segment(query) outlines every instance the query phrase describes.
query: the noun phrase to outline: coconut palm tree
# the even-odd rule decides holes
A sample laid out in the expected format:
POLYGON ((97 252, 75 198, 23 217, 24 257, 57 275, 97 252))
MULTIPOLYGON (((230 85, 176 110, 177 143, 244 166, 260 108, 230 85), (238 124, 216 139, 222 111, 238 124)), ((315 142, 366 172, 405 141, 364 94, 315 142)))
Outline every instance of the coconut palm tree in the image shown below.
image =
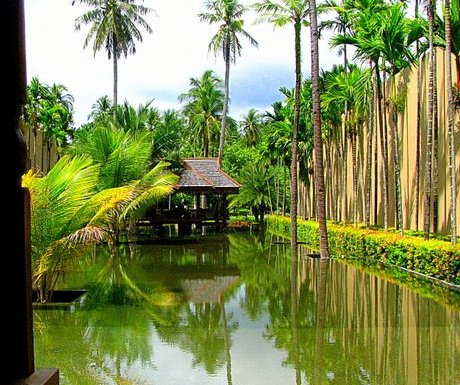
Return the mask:
POLYGON ((158 109, 152 106, 153 100, 150 100, 143 104, 139 104, 136 109, 125 100, 124 104, 117 105, 113 112, 113 116, 109 117, 109 121, 113 122, 115 126, 124 131, 140 132, 141 131, 149 130, 153 131, 155 127, 159 124, 160 118, 160 113, 158 109))
POLYGON ((214 141, 219 132, 219 123, 222 118, 224 102, 225 97, 222 91, 222 80, 217 77, 212 70, 206 70, 201 78, 191 78, 189 91, 179 96, 179 101, 185 104, 183 112, 188 119, 191 130, 191 137, 195 143, 197 139, 201 146, 201 152, 203 157, 208 157, 212 151, 214 141))
POLYGON ((185 119, 179 111, 173 110, 167 110, 162 112, 158 123, 153 131, 153 138, 152 159, 156 161, 163 160, 177 163, 188 144, 188 140, 184 140, 187 136, 186 124, 185 119))
POLYGON ((113 115, 113 106, 111 101, 107 95, 104 95, 96 100, 96 102, 92 104, 91 111, 87 119, 92 119, 95 123, 99 123, 106 124, 110 116, 113 115))
POLYGON ((218 25, 218 30, 211 40, 208 50, 212 50, 216 56, 220 53, 222 53, 225 64, 224 91, 224 102, 223 106, 218 158, 220 164, 223 156, 226 128, 227 130, 227 121, 229 98, 229 88, 230 64, 236 62, 236 57, 241 55, 242 46, 240 41, 239 36, 246 38, 252 46, 258 46, 257 42, 244 28, 244 21, 242 18, 248 8, 240 4, 239 0, 207 0, 205 3, 206 13, 199 14, 200 21, 204 21, 209 23, 218 25))
POLYGON ((321 257, 323 259, 329 258, 329 248, 327 236, 326 211, 326 194, 324 184, 323 151, 323 142, 321 130, 321 101, 319 77, 319 59, 318 36, 318 20, 315 0, 310 0, 310 33, 311 55, 311 72, 312 94, 313 104, 312 102, 313 116, 313 139, 315 151, 315 177, 316 199, 318 207, 319 242, 321 257))
MULTIPOLYGON (((116 106, 118 97, 118 61, 123 54, 126 59, 128 54, 136 54, 136 41, 142 42, 143 38, 140 30, 138 26, 142 27, 146 32, 151 33, 152 29, 143 17, 153 10, 149 8, 135 3, 135 0, 79 0, 80 3, 84 4, 92 8, 75 20, 75 28, 78 32, 84 25, 89 25, 90 29, 84 43, 85 49, 93 39, 93 51, 94 55, 100 50, 105 49, 109 60, 113 59, 113 105, 116 106)), ((73 4, 78 0, 73 0, 73 4)))
POLYGON ((240 122, 240 126, 242 130, 244 140, 248 146, 255 146, 259 141, 261 137, 262 116, 256 109, 252 108, 246 114, 242 116, 242 121, 240 122))
POLYGON ((291 179, 291 240, 292 244, 297 244, 297 223, 298 201, 298 180, 297 176, 298 154, 298 141, 300 110, 300 102, 301 82, 302 78, 301 71, 301 28, 308 25, 307 20, 309 16, 309 1, 305 0, 280 0, 276 1, 268 0, 253 4, 254 9, 260 14, 258 21, 260 22, 265 21, 273 23, 275 27, 282 27, 288 24, 293 24, 294 30, 295 66, 295 92, 294 115, 292 139, 291 179))

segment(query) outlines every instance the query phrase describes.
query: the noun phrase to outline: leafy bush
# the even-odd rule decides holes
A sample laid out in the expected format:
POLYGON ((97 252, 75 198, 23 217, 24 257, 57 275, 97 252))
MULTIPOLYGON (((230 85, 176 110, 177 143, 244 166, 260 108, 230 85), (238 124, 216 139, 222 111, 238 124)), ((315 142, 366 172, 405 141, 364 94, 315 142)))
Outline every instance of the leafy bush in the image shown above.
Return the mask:
MULTIPOLYGON (((460 285, 460 246, 441 240, 432 240, 426 241, 417 236, 406 236, 402 237, 395 233, 363 228, 357 228, 329 223, 328 228, 328 233, 330 253, 334 257, 343 257, 361 260, 367 263, 375 264, 382 262, 400 267, 450 283, 460 285)), ((306 243, 312 248, 319 249, 318 222, 308 221, 298 219, 298 240, 306 243)), ((290 234, 290 219, 286 217, 270 215, 267 219, 268 228, 274 233, 288 238, 290 234)))

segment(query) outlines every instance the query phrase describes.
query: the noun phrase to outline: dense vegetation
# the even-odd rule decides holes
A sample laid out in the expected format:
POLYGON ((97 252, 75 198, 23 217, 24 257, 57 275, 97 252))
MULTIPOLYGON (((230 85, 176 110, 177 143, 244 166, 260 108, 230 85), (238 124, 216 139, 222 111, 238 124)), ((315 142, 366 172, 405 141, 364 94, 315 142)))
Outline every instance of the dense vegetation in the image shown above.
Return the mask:
MULTIPOLYGON (((64 186, 82 182, 75 172, 65 171, 79 159, 88 167, 95 167, 97 171, 74 206, 69 206, 61 219, 73 226, 72 218, 91 201, 95 215, 106 215, 100 224, 105 229, 110 228, 110 242, 116 242, 120 224, 144 206, 171 193, 174 177, 163 169, 168 165, 174 172, 180 158, 192 156, 220 157, 223 169, 243 184, 241 193, 233 198, 230 207, 237 211, 250 210, 261 223, 266 213, 290 214, 294 240, 297 235, 297 213, 300 183, 304 186, 315 186, 315 217, 319 220, 322 252, 327 246, 327 238, 322 150, 334 148, 341 163, 350 145, 352 150, 353 166, 352 198, 354 225, 358 227, 358 175, 356 146, 366 132, 370 141, 377 130, 382 142, 374 144, 374 151, 380 151, 382 160, 378 175, 382 185, 383 200, 373 203, 384 212, 382 228, 388 230, 389 216, 395 216, 395 228, 402 236, 404 226, 399 151, 390 160, 387 141, 392 137, 394 148, 399 149, 398 113, 405 96, 394 87, 386 91, 385 81, 428 56, 430 60, 426 146, 423 150, 420 138, 421 126, 417 127, 417 193, 423 197, 424 207, 415 207, 424 212, 424 235, 427 240, 436 229, 437 195, 437 109, 434 91, 436 45, 454 54, 458 81, 449 94, 448 124, 451 198, 450 205, 451 241, 456 243, 456 189, 454 132, 455 98, 460 88, 460 0, 446 1, 442 12, 438 14, 434 0, 428 2, 423 13, 417 1, 413 17, 404 2, 366 1, 359 0, 327 1, 317 7, 323 21, 316 26, 316 4, 311 1, 263 1, 252 6, 261 19, 277 26, 292 25, 294 29, 296 74, 294 90, 279 86, 285 99, 274 102, 270 111, 250 110, 239 119, 229 115, 229 68, 243 48, 238 37, 243 37, 253 44, 258 44, 243 27, 245 14, 248 9, 235 0, 217 0, 204 2, 206 11, 198 16, 210 25, 223 23, 208 47, 216 53, 222 52, 226 70, 224 79, 220 79, 213 70, 205 69, 201 78, 190 78, 190 88, 178 96, 182 109, 161 111, 149 100, 135 108, 127 101, 118 104, 117 87, 117 59, 135 53, 135 41, 143 42, 139 27, 152 31, 144 18, 151 10, 132 1, 105 0, 93 1, 80 0, 95 9, 76 19, 76 27, 91 25, 84 46, 93 41, 93 52, 105 49, 114 66, 114 97, 102 96, 95 102, 87 124, 77 128, 72 125, 73 99, 64 85, 45 85, 34 77, 28 87, 23 119, 25 129, 44 132, 47 147, 57 146, 60 160, 50 173, 42 177, 31 170, 24 182, 35 192, 67 174, 70 179, 56 181, 59 192, 49 195, 50 201, 62 198, 64 186), (303 77, 299 57, 303 43, 301 31, 310 27, 312 48, 317 44, 318 31, 328 28, 336 32, 330 41, 331 47, 342 47, 344 61, 329 71, 319 72, 318 57, 312 54, 311 77, 303 77), (395 172, 395 190, 389 191, 389 169, 395 172), (420 170, 425 170, 425 186, 421 185, 420 170), (393 214, 389 212, 391 195, 395 201, 393 214), (353 51, 353 64, 350 59, 350 46, 353 51), (422 158, 427 161, 422 169, 422 158)), ((40 244, 34 262, 41 266, 50 264, 42 259, 51 253, 46 244, 40 244)), ((47 243, 70 238, 77 229, 70 228, 54 233, 47 243)), ((365 192, 365 226, 376 225, 370 221, 371 190, 365 192)), ((43 213, 34 215, 34 221, 47 218, 46 201, 43 213)), ((79 227, 86 228, 92 221, 90 215, 79 227)), ((345 184, 336 187, 338 195, 346 190, 345 184)), ((447 77, 452 80, 451 67, 447 66, 447 77)), ((372 169, 372 158, 368 160, 367 170, 372 169)), ((35 278, 44 280, 41 269, 35 278)), ((44 195, 32 203, 38 206, 44 195)), ((329 219, 342 220, 339 215, 329 219)), ((369 172, 362 177, 372 178, 369 172)))

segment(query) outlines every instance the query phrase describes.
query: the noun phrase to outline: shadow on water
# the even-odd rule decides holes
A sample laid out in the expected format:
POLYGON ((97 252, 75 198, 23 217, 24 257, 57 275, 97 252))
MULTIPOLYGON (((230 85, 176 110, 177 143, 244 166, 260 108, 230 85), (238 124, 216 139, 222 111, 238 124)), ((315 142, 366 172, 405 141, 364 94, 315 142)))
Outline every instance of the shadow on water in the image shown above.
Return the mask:
POLYGON ((324 261, 308 256, 315 253, 301 245, 291 246, 275 236, 254 231, 229 231, 225 234, 210 234, 190 244, 124 244, 115 255, 109 255, 103 247, 70 267, 61 286, 68 289, 84 288, 88 292, 81 306, 72 310, 34 310, 36 361, 42 367, 60 367, 62 385, 147 384, 253 385, 360 384, 395 385, 458 385, 460 377, 460 301, 434 299, 398 283, 395 278, 379 270, 372 272, 335 260, 324 261))

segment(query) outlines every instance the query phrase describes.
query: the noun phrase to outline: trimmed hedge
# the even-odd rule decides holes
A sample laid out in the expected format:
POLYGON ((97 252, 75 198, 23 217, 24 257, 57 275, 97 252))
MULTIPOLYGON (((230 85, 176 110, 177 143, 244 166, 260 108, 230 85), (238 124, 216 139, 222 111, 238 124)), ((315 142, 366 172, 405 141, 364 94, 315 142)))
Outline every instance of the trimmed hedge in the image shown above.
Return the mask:
MULTIPOLYGON (((358 228, 328 223, 328 236, 330 252, 333 257, 344 257, 358 259, 374 265, 380 262, 391 264, 453 284, 460 285, 460 246, 439 240, 432 240, 426 241, 419 237, 411 236, 400 236, 396 233, 379 231, 365 228, 358 228)), ((307 243, 312 249, 319 249, 318 223, 314 221, 309 221, 298 219, 298 240, 307 243)), ((268 228, 273 232, 287 238, 290 238, 290 218, 281 216, 269 215, 266 220, 268 228)))

